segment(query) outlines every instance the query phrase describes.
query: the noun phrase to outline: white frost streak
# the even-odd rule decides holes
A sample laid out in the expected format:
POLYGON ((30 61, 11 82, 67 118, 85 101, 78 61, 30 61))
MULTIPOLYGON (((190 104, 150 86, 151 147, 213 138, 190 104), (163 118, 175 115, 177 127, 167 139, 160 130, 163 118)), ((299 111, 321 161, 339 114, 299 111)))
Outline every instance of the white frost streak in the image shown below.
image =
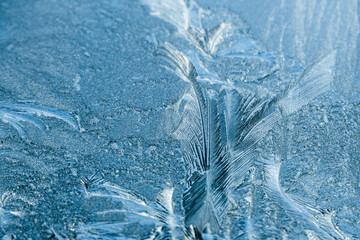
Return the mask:
POLYGON ((147 5, 149 6, 151 10, 150 14, 154 16, 158 17, 168 22, 177 27, 179 31, 187 31, 189 27, 189 14, 190 16, 189 10, 184 1, 180 0, 175 0, 171 1, 167 0, 159 0, 155 1, 151 0, 142 0, 143 4, 147 5))
POLYGON ((73 81, 74 81, 74 84, 73 85, 76 91, 80 91, 81 89, 80 83, 81 79, 80 75, 78 74, 76 74, 76 75, 73 81))
POLYGON ((335 60, 336 52, 334 52, 329 55, 316 64, 312 66, 304 72, 303 76, 295 86, 289 90, 288 95, 281 100, 279 104, 287 115, 295 112, 303 106, 307 104, 316 97, 330 90, 331 88, 332 76, 332 72, 335 66, 335 60))
POLYGON ((283 208, 294 217, 295 220, 300 222, 305 229, 306 230, 312 230, 307 232, 308 236, 312 236, 310 238, 316 239, 315 235, 321 239, 346 239, 343 235, 333 224, 331 220, 331 214, 324 214, 309 204, 301 200, 291 196, 283 191, 281 187, 279 178, 281 166, 280 158, 275 159, 276 156, 273 156, 268 159, 263 159, 265 174, 266 179, 265 184, 266 191, 270 198, 275 201, 283 208))
POLYGON ((3 122, 8 123, 17 130, 20 136, 23 137, 25 136, 21 122, 27 122, 32 124, 42 130, 45 130, 46 128, 45 124, 40 120, 35 117, 41 116, 50 117, 58 119, 63 121, 67 123, 76 130, 79 130, 79 126, 75 120, 72 115, 65 111, 58 110, 53 108, 43 106, 35 105, 33 101, 27 101, 23 102, 19 101, 17 102, 0 102, 0 118, 3 122))
MULTIPOLYGON (((188 169, 188 177, 192 179, 188 184, 183 196, 183 206, 185 214, 185 226, 196 226, 200 232, 218 232, 221 227, 222 216, 227 213, 230 192, 238 183, 252 164, 256 145, 281 118, 295 112, 315 98, 331 89, 332 73, 335 66, 336 51, 309 67, 297 81, 289 87, 285 93, 271 99, 260 100, 258 96, 252 95, 233 98, 232 90, 240 90, 231 83, 222 81, 217 74, 206 69, 205 60, 213 60, 219 45, 223 42, 227 32, 231 30, 231 24, 223 23, 211 29, 202 29, 201 20, 203 10, 196 5, 195 1, 173 0, 140 0, 151 9, 151 14, 160 18, 176 27, 181 36, 197 50, 183 53, 167 42, 159 51, 159 55, 163 57, 175 68, 174 72, 181 78, 193 86, 184 95, 175 108, 182 118, 174 134, 181 140, 184 161, 188 169), (219 103, 219 90, 226 90, 224 110, 219 103), (204 89, 201 83, 206 83, 211 86, 211 90, 204 89), (239 136, 229 139, 236 132, 240 132, 239 136), (231 110, 242 110, 236 113, 231 110), (226 140, 221 136, 226 134, 226 140)), ((299 200, 295 200, 282 191, 279 180, 280 163, 270 162, 265 162, 267 192, 288 211, 300 220, 304 225, 322 238, 329 239, 336 237, 344 238, 334 227, 329 217, 299 200)), ((217 57, 259 58, 270 63, 276 63, 271 54, 259 52, 254 42, 247 39, 240 39, 228 49, 218 51, 217 57)), ((304 49, 305 43, 302 38, 306 27, 304 19, 306 9, 300 1, 296 1, 297 10, 295 16, 300 22, 299 30, 294 37, 299 49, 304 49)), ((163 191, 160 202, 165 212, 172 213, 171 201, 166 201, 169 194, 163 191)), ((268 21, 269 28, 274 25, 276 12, 274 9, 268 21)), ((288 28, 284 28, 280 35, 281 47, 288 28)), ((305 61, 304 51, 298 53, 300 60, 305 61)), ((266 34, 270 37, 271 31, 266 34)), ((312 231, 307 233, 312 236, 312 231)), ((309 15, 310 20, 314 17, 309 15)))
POLYGON ((142 226, 154 226, 156 229, 154 235, 165 236, 169 239, 179 239, 182 233, 182 225, 180 224, 179 217, 174 214, 172 198, 174 188, 165 189, 159 192, 157 197, 156 204, 148 204, 144 198, 128 190, 114 184, 105 182, 98 185, 89 190, 86 189, 86 195, 87 201, 92 202, 92 205, 100 204, 104 199, 108 199, 112 202, 117 202, 122 204, 115 207, 106 208, 98 212, 95 206, 92 216, 100 220, 87 223, 80 226, 78 230, 78 239, 96 239, 100 237, 103 239, 129 239, 129 236, 123 233, 128 223, 136 223, 142 226), (112 215, 117 218, 111 218, 112 215))

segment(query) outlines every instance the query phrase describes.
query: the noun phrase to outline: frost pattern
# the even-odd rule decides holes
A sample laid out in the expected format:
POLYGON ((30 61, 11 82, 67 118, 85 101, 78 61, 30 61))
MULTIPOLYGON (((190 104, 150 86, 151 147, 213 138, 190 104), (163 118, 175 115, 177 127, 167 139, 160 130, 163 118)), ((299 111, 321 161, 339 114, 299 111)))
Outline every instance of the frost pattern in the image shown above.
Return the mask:
MULTIPOLYGON (((126 232, 127 227, 132 224, 151 227, 155 225, 155 230, 151 230, 148 235, 142 237, 148 239, 179 239, 184 233, 181 217, 175 214, 172 201, 174 188, 165 189, 159 192, 155 203, 150 203, 141 196, 126 189, 110 183, 96 180, 90 185, 83 181, 86 199, 85 200, 88 205, 92 207, 97 206, 98 211, 92 212, 92 222, 82 224, 78 230, 78 239, 97 239, 101 236, 102 239, 116 239, 131 238, 131 234, 126 232), (107 207, 103 207, 101 203, 105 201, 112 203, 107 207)), ((134 235, 133 239, 138 239, 134 235)))
POLYGON ((20 210, 16 209, 18 205, 21 205, 18 203, 24 202, 30 205, 31 205, 35 204, 27 199, 27 198, 20 195, 16 195, 14 192, 10 191, 6 191, 1 195, 0 202, 0 233, 5 232, 6 234, 3 239, 7 237, 11 239, 15 237, 12 233, 14 228, 18 228, 22 226, 21 225, 20 221, 23 217, 24 216, 24 212, 20 210))
MULTIPOLYGON (((238 36, 236 26, 225 20, 209 27, 203 22, 204 18, 210 15, 210 11, 203 9, 193 0, 140 0, 143 4, 148 6, 150 14, 163 20, 175 27, 183 45, 179 47, 177 42, 166 42, 158 44, 157 39, 155 55, 163 58, 166 62, 164 67, 175 74, 189 85, 177 103, 167 107, 174 115, 176 126, 173 136, 180 142, 185 174, 182 188, 181 206, 176 206, 173 200, 175 188, 171 184, 166 188, 159 191, 155 201, 150 201, 141 195, 93 175, 89 178, 82 178, 83 194, 79 199, 84 200, 83 207, 89 214, 89 219, 80 221, 77 231, 77 239, 255 239, 259 238, 259 230, 251 217, 254 188, 251 172, 262 168, 264 176, 262 187, 271 200, 282 208, 303 227, 304 232, 309 239, 349 239, 333 221, 332 214, 308 203, 298 196, 291 195, 283 190, 279 179, 282 163, 278 156, 272 155, 256 160, 256 147, 272 128, 283 118, 294 113, 311 102, 314 98, 331 90, 331 85, 337 53, 335 51, 321 57, 310 66, 306 66, 301 75, 280 93, 274 93, 260 83, 266 78, 273 77, 282 66, 278 60, 284 57, 261 50, 253 39, 248 39, 246 35, 238 36), (240 59, 244 61, 260 61, 272 66, 265 74, 257 76, 255 82, 237 81, 225 77, 213 67, 222 61, 231 63, 240 59), (233 207, 237 204, 233 194, 245 181, 250 185, 247 196, 242 196, 249 204, 249 213, 242 222, 243 234, 237 235, 229 230, 227 224, 233 207)), ((0 106, 0 117, 4 124, 13 127, 23 139, 26 135, 23 123, 29 123, 44 131, 48 128, 40 117, 50 117, 63 121, 79 132, 79 125, 76 119, 67 112, 48 107, 36 105, 34 101, 17 101, 9 102, 1 101, 0 106)), ((0 234, 5 233, 4 239, 12 239, 17 237, 11 234, 11 230, 19 226, 18 220, 24 217, 24 213, 7 203, 21 201, 34 205, 31 201, 8 190, 2 196, 0 203, 0 234)), ((50 234, 49 238, 68 239, 65 235, 56 231, 51 225, 48 230, 50 234)), ((75 91, 80 92, 88 86, 80 86, 80 74, 73 79, 75 91)), ((0 156, 10 153, 21 154, 11 151, 0 151, 0 156)), ((101 9, 102 14, 109 16, 108 11, 101 9)), ((118 146, 114 143, 113 150, 118 150, 118 146)))
POLYGON ((73 117, 73 116, 66 112, 52 108, 43 106, 35 105, 33 101, 28 101, 6 102, 2 101, 0 104, 0 119, 5 123, 9 124, 16 129, 19 135, 24 138, 26 134, 23 129, 21 122, 27 122, 32 124, 38 128, 42 130, 46 130, 47 126, 40 120, 36 116, 40 117, 40 116, 56 118, 65 122, 73 128, 79 132, 79 126, 73 117))
MULTIPOLYGON (((218 27, 219 31, 215 31, 214 38, 205 37, 205 33, 212 32, 201 28, 199 21, 199 14, 195 15, 196 25, 191 26, 191 10, 196 5, 192 0, 187 4, 182 1, 173 1, 172 4, 178 4, 182 14, 174 14, 168 9, 173 7, 169 1, 161 1, 155 4, 151 1, 144 1, 157 16, 174 25, 186 40, 198 50, 194 53, 190 51, 188 56, 174 47, 169 43, 164 43, 157 53, 174 67, 174 73, 186 82, 190 83, 191 87, 173 108, 179 115, 181 119, 175 133, 181 144, 184 162, 187 170, 186 187, 182 201, 185 213, 184 220, 186 226, 194 225, 203 233, 218 233, 222 228, 222 222, 228 210, 231 199, 231 191, 240 184, 245 174, 253 163, 257 143, 267 134, 281 118, 295 112, 316 97, 331 89, 332 72, 335 66, 336 51, 332 53, 305 69, 302 75, 282 93, 276 96, 261 93, 256 89, 251 88, 247 89, 219 79, 217 73, 205 68, 206 63, 199 59, 213 59, 216 51, 216 45, 223 41, 213 39, 223 39, 222 32, 226 27, 218 27), (204 80, 212 84, 205 89, 201 84, 204 80), (193 56, 203 55, 203 58, 193 56), (215 87, 218 83, 221 87, 215 87)), ((266 189, 278 186, 276 181, 268 181, 266 189)), ((325 236, 330 238, 344 237, 338 234, 325 236)), ((224 22, 218 26, 225 26, 224 22)), ((316 233, 317 229, 310 229, 316 233)))
POLYGON ((346 237, 345 237, 343 233, 333 224, 332 219, 332 212, 322 212, 317 209, 304 201, 299 197, 288 194, 283 191, 280 184, 279 177, 281 166, 280 159, 276 156, 271 156, 267 159, 263 159, 265 174, 266 179, 265 184, 266 191, 273 200, 287 211, 302 224, 304 228, 308 230, 307 235, 316 235, 320 239, 351 239, 346 237))

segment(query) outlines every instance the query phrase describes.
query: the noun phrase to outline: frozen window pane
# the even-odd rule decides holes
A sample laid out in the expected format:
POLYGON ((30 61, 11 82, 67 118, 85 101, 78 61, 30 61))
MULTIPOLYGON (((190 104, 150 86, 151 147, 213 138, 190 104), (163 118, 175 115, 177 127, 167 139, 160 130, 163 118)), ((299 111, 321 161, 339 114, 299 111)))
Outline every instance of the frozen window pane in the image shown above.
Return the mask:
POLYGON ((298 239, 360 239, 360 160, 359 7, 358 1, 294 1, 266 0, 218 1, 190 0, 88 1, 2 0, 0 7, 0 238, 5 239, 298 239))

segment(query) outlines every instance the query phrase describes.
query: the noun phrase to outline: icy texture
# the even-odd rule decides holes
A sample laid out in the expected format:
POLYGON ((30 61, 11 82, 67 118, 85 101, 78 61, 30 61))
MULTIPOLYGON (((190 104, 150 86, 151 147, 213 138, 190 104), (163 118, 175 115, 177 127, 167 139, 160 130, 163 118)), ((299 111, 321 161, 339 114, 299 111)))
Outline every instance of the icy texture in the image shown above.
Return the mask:
POLYGON ((294 1, 268 0, 216 1, 192 0, 86 1, 5 0, 0 2, 0 237, 4 239, 310 239, 360 239, 360 136, 359 7, 358 1, 298 0, 294 1))

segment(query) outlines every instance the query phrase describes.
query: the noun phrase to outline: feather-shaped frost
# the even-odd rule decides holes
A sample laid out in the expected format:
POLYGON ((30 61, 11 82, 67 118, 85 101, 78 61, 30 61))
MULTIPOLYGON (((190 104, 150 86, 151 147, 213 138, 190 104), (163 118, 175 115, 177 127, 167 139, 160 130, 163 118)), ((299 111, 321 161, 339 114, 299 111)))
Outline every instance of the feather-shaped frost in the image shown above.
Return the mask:
POLYGON ((219 231, 222 219, 228 208, 228 198, 229 164, 227 152, 222 146, 220 140, 220 130, 219 117, 216 100, 207 99, 207 113, 208 119, 203 121, 206 125, 202 127, 204 132, 194 129, 189 132, 185 129, 188 126, 200 125, 200 123, 195 123, 195 119, 188 118, 188 122, 183 122, 184 128, 178 129, 178 135, 183 147, 184 153, 184 160, 187 166, 193 166, 188 172, 189 178, 188 186, 183 195, 183 205, 185 212, 185 225, 194 225, 201 231, 208 227, 213 232, 219 231))
POLYGON ((179 31, 188 31, 190 23, 190 10, 184 0, 176 0, 172 1, 164 0, 155 1, 147 0, 142 0, 142 3, 149 6, 151 15, 158 17, 171 24, 177 27, 179 31))
MULTIPOLYGON (((124 207, 123 211, 130 214, 133 214, 152 218, 155 213, 153 210, 142 197, 128 190, 112 184, 106 182, 97 186, 94 191, 88 191, 86 194, 88 198, 95 197, 106 198, 110 198, 115 201, 119 201, 123 203, 124 207)), ((95 214, 102 214, 102 212, 98 212, 95 214)))
POLYGON ((229 23, 222 23, 207 31, 206 30, 206 34, 204 38, 205 45, 204 46, 205 51, 210 54, 215 54, 217 51, 217 47, 223 42, 225 37, 225 33, 229 31, 231 28, 231 24, 229 23))
POLYGON ((290 195, 284 192, 280 184, 280 180, 279 178, 281 166, 281 162, 273 156, 263 160, 265 173, 265 186, 266 192, 273 201, 274 201, 287 211, 295 220, 300 222, 304 228, 306 230, 310 231, 309 234, 315 234, 318 238, 323 239, 346 239, 342 232, 340 232, 337 228, 332 222, 330 213, 326 214, 321 212, 314 207, 300 199, 290 195))
POLYGON ((79 126, 75 120, 72 115, 67 112, 48 107, 36 105, 32 102, 22 102, 0 102, 0 119, 4 122, 9 124, 16 129, 21 137, 25 137, 25 133, 23 129, 22 122, 27 122, 32 124, 42 130, 46 130, 46 125, 42 121, 35 117, 43 116, 55 118, 64 121, 76 130, 79 130, 79 126))
POLYGON ((267 132, 271 129, 277 121, 283 117, 293 113, 305 105, 306 105, 316 97, 330 90, 330 87, 332 79, 332 74, 331 74, 335 64, 335 53, 333 53, 324 58, 319 62, 307 68, 297 82, 290 86, 287 92, 282 96, 275 97, 268 100, 246 100, 244 103, 240 102, 240 112, 239 109, 236 113, 237 115, 241 113, 240 121, 236 120, 244 126, 238 128, 240 132, 237 139, 240 141, 236 148, 237 149, 245 149, 251 147, 264 137, 267 132))
POLYGON ((229 195, 231 188, 237 185, 251 165, 257 143, 273 128, 277 121, 308 103, 314 98, 328 90, 331 80, 330 72, 334 64, 334 56, 331 55, 306 70, 303 75, 283 96, 264 98, 252 93, 245 94, 241 89, 225 87, 219 96, 208 91, 204 92, 197 79, 198 75, 194 66, 188 57, 167 43, 161 50, 161 55, 175 67, 175 73, 184 80, 191 84, 192 89, 183 95, 187 99, 176 135, 181 143, 184 161, 187 167, 188 174, 187 187, 183 196, 183 205, 185 212, 185 226, 193 225, 202 232, 207 230, 218 232, 221 225, 222 218, 227 211, 229 203, 229 195), (290 108, 288 104, 288 99, 299 99, 297 106, 290 108), (301 98, 301 93, 306 93, 306 98, 301 98))
POLYGON ((166 188, 168 189, 161 190, 158 194, 156 200, 156 204, 154 207, 157 212, 156 216, 163 224, 162 226, 158 227, 149 239, 166 239, 173 240, 180 239, 184 238, 183 218, 175 214, 174 209, 173 198, 174 188, 166 188))
POLYGON ((142 0, 142 3, 150 8, 150 14, 159 18, 173 25, 177 30, 188 42, 199 50, 201 54, 208 56, 214 54, 217 50, 217 46, 222 43, 225 37, 225 33, 231 29, 231 23, 222 23, 208 30, 203 28, 201 23, 202 13, 206 11, 201 8, 192 0, 188 1, 180 0, 160 0, 156 1, 148 0, 142 0))
POLYGON ((230 183, 234 188, 240 183, 253 162, 254 152, 257 144, 282 116, 278 108, 276 108, 276 98, 262 98, 251 92, 237 89, 224 89, 220 94, 220 109, 223 122, 221 137, 223 143, 226 147, 229 155, 231 167, 231 179, 230 183))
MULTIPOLYGON (((100 238, 105 239, 119 239, 130 238, 123 232, 127 225, 135 223, 145 226, 156 226, 156 231, 147 239, 180 239, 183 235, 183 231, 182 218, 176 215, 174 212, 172 199, 174 188, 165 189, 159 192, 156 203, 149 203, 141 196, 133 192, 110 183, 96 180, 99 178, 90 177, 89 179, 94 179, 93 186, 85 185, 85 192, 86 200, 90 206, 98 204, 97 211, 93 212, 92 216, 93 222, 82 224, 78 230, 78 239, 96 239, 100 238), (110 203, 109 206, 101 207, 104 201, 110 203)), ((82 182, 88 183, 90 181, 82 180, 82 182)))
POLYGON ((201 25, 201 15, 202 9, 198 7, 194 1, 185 2, 184 0, 161 0, 157 1, 147 0, 142 0, 142 3, 150 8, 150 14, 154 16, 158 17, 176 27, 178 32, 188 40, 191 44, 196 46, 197 48, 201 48, 198 41, 197 36, 204 36, 204 31, 201 25))
POLYGON ((222 95, 223 95, 222 112, 225 112, 225 121, 227 132, 222 134, 225 138, 231 157, 233 181, 235 185, 240 181, 252 162, 256 145, 279 120, 283 117, 293 113, 311 101, 316 97, 330 90, 332 78, 331 72, 335 64, 335 53, 333 53, 307 68, 297 82, 291 85, 283 96, 263 98, 259 97, 254 94, 243 94, 237 89, 224 89, 222 95))
POLYGON ((163 50, 167 60, 176 67, 175 72, 183 79, 191 84, 192 88, 187 94, 187 99, 193 101, 187 101, 182 118, 176 133, 182 145, 184 161, 188 167, 188 174, 189 179, 187 188, 183 195, 183 205, 185 212, 185 226, 193 225, 202 232, 207 229, 213 232, 219 232, 221 221, 228 207, 228 182, 230 179, 228 174, 229 168, 228 155, 226 149, 222 146, 220 128, 220 116, 218 110, 218 104, 216 95, 207 94, 206 98, 200 85, 196 79, 198 75, 192 63, 184 54, 177 50, 168 43, 163 50))
POLYGON ((331 90, 331 86, 333 71, 335 67, 336 58, 336 53, 335 51, 330 54, 319 61, 320 62, 315 63, 305 70, 298 82, 297 82, 292 86, 290 86, 285 96, 279 101, 279 105, 286 114, 290 114, 296 111, 303 106, 307 104, 316 97, 330 90, 331 90))
POLYGON ((79 225, 77 239, 119 239, 130 238, 123 231, 128 223, 138 223, 142 225, 151 225, 158 221, 154 209, 150 206, 147 203, 143 198, 132 192, 115 185, 106 182, 92 188, 86 192, 86 203, 91 206, 99 206, 89 210, 95 211, 92 214, 92 221, 88 223, 79 225), (110 202, 109 206, 103 207, 103 202, 110 202))

